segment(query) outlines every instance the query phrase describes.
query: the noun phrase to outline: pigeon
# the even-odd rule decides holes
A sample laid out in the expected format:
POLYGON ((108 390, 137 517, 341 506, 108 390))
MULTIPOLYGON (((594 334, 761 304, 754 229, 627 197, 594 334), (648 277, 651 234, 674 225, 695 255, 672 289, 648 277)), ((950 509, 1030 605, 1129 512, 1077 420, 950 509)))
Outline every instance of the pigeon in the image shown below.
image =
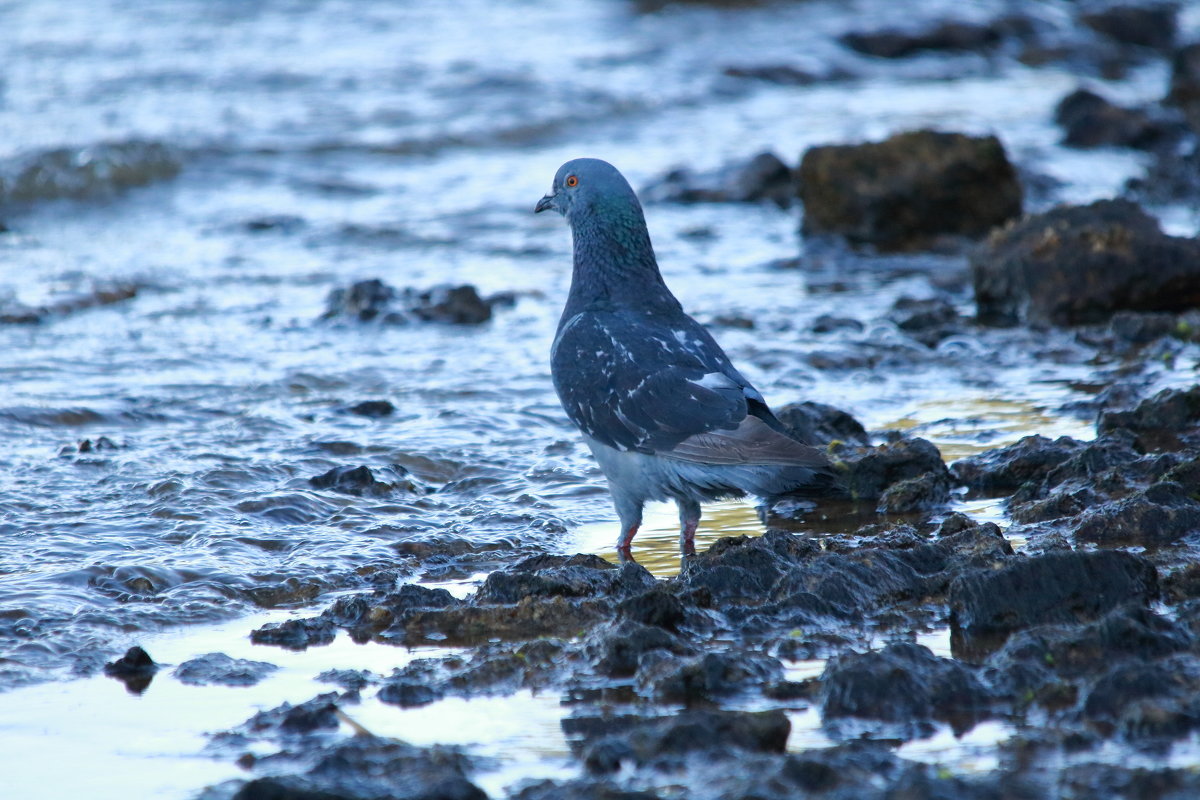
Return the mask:
POLYGON ((679 508, 681 553, 692 555, 702 502, 750 494, 768 499, 786 495, 814 498, 844 495, 837 470, 823 452, 792 437, 748 380, 740 373, 707 330, 687 314, 661 277, 640 203, 628 182, 615 167, 599 159, 582 158, 569 161, 557 171, 551 191, 535 205, 535 213, 553 209, 566 218, 573 237, 573 271, 570 289, 551 350, 552 381, 567 416, 577 426, 606 477, 620 524, 617 548, 621 557, 631 557, 631 544, 641 524, 644 503, 651 500, 674 500, 679 508))

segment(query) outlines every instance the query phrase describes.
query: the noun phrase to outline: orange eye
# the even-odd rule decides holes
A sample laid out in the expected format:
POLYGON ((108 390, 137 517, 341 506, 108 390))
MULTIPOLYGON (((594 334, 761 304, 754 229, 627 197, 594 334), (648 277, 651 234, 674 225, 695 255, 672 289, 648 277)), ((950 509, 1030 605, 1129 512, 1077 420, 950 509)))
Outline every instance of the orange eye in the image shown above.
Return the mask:
POLYGON ((571 175, 566 178, 565 183, 567 187, 574 187, 578 185, 578 179, 576 175, 571 175))

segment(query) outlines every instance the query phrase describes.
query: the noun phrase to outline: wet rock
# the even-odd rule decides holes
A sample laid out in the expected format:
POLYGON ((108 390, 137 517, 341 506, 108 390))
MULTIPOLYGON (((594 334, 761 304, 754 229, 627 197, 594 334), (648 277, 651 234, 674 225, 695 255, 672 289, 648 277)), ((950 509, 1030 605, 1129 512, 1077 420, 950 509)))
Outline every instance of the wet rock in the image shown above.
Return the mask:
POLYGON ((307 224, 303 218, 295 215, 283 214, 275 214, 256 217, 244 221, 241 226, 247 231, 251 233, 279 232, 287 234, 296 232, 304 228, 307 224))
POLYGON ((327 489, 357 496, 368 495, 386 495, 395 488, 392 484, 377 480, 371 469, 364 465, 354 467, 337 467, 309 479, 309 485, 319 489, 327 489))
MULTIPOLYGON (((53 318, 91 309, 110 305, 134 298, 138 295, 140 287, 134 284, 115 283, 95 286, 91 290, 75 293, 69 293, 54 297, 50 302, 35 308, 16 303, 0 307, 0 324, 35 324, 49 321, 53 318)), ((4 190, 0 185, 0 194, 4 190)))
POLYGON ((596 671, 600 674, 612 677, 629 677, 636 673, 649 653, 661 654, 692 655, 695 651, 683 639, 660 627, 647 625, 629 620, 623 620, 614 625, 601 628, 591 637, 585 649, 594 662, 596 671))
POLYGON ((209 685, 238 686, 253 686, 277 670, 278 666, 265 662, 243 659, 236 659, 222 653, 209 653, 188 660, 179 665, 173 672, 174 677, 184 684, 200 686, 209 685))
POLYGON ((623 600, 617 607, 617 612, 621 618, 649 626, 661 628, 671 631, 677 631, 686 618, 685 608, 681 600, 663 588, 657 586, 647 591, 623 600))
POLYGON ((439 747, 421 748, 398 741, 370 736, 359 736, 315 749, 311 754, 312 766, 304 774, 261 777, 245 782, 234 796, 234 800, 487 800, 487 795, 466 778, 471 765, 469 760, 454 748, 439 747))
POLYGON ((1124 739, 1176 738, 1183 737, 1200 726, 1200 661, 1189 655, 1180 655, 1152 663, 1132 662, 1116 665, 1095 683, 1083 701, 1082 708, 1084 719, 1104 736, 1121 735, 1124 739))
POLYGON ((1039 324, 1072 325, 1105 321, 1115 310, 1181 310, 1200 305, 1200 241, 1163 235, 1156 221, 1134 204, 1123 200, 1106 200, 1080 207, 1062 207, 1024 219, 995 233, 970 256, 980 322, 995 325, 1011 325, 1021 321, 1039 324), (1155 264, 1155 270, 1145 270, 1145 264, 1155 264))
POLYGON ((415 321, 428 321, 455 324, 479 324, 491 318, 494 306, 509 304, 507 296, 499 295, 486 299, 481 297, 475 287, 469 285, 453 286, 439 286, 423 290, 410 289, 398 290, 377 279, 371 279, 357 282, 346 288, 333 289, 328 296, 322 319, 349 318, 364 322, 376 320, 389 324, 404 324, 415 321))
POLYGON ((491 320, 493 304, 479 295, 475 287, 468 285, 439 287, 415 292, 408 290, 404 298, 409 302, 409 311, 421 320, 458 324, 479 324, 491 320))
POLYGON ((1179 127, 1153 118, 1144 111, 1117 106, 1094 92, 1078 89, 1060 100, 1055 112, 1055 120, 1065 131, 1063 143, 1067 146, 1081 148, 1110 147, 1128 147, 1140 149, 1151 149, 1162 146, 1178 139, 1181 132, 1179 127))
POLYGON ((251 632, 250 639, 255 644, 273 645, 296 651, 302 651, 311 646, 320 646, 330 644, 336 636, 336 629, 331 621, 319 618, 289 620, 278 623, 268 623, 262 627, 251 632))
POLYGON ((410 708, 423 706, 444 698, 444 692, 432 686, 411 680, 398 679, 388 681, 376 695, 380 701, 403 708, 410 708))
POLYGON ((977 238, 1021 213, 1021 186, 1000 142, 994 137, 979 137, 925 130, 898 134, 878 143, 814 147, 806 152, 799 167, 800 195, 805 209, 803 227, 806 234, 838 234, 855 244, 872 245, 883 251, 915 250, 928 247, 937 236, 953 235, 977 238))
POLYGON ((175 177, 181 170, 181 156, 176 150, 159 142, 137 139, 93 144, 85 148, 56 148, 20 156, 0 162, 0 206, 66 198, 80 198, 109 195, 132 188, 175 177))
POLYGON ((887 723, 885 730, 902 738, 912 738, 932 732, 932 720, 948 722, 959 735, 988 715, 993 701, 989 692, 969 668, 954 660, 936 657, 924 646, 900 642, 876 652, 843 654, 830 660, 821 678, 822 717, 826 727, 839 738, 854 737, 861 733, 863 719, 887 723), (855 718, 854 722, 844 722, 842 718, 855 718))
POLYGON ((573 636, 608 618, 611 612, 610 602, 602 600, 574 600, 559 596, 546 598, 527 598, 514 605, 482 606, 466 606, 434 611, 416 610, 390 628, 406 643, 470 644, 490 640, 525 640, 551 636, 573 636))
POLYGON ((788 65, 764 65, 760 66, 728 66, 722 72, 727 76, 737 78, 758 80, 779 85, 807 86, 827 79, 812 72, 788 65))
POLYGON ((104 665, 103 670, 104 674, 122 681, 126 686, 128 691, 134 694, 142 694, 148 687, 157 671, 161 668, 149 655, 144 649, 138 646, 134 646, 129 648, 122 657, 104 665))
POLYGON ((960 52, 989 50, 1002 42, 1002 27, 990 24, 978 24, 956 21, 945 21, 931 28, 913 33, 896 30, 883 30, 866 33, 851 32, 840 37, 840 41, 849 48, 866 55, 889 59, 902 58, 926 51, 960 52))
POLYGON ((814 333, 829 333, 843 331, 858 333, 864 330, 864 324, 856 319, 843 317, 839 317, 827 314, 823 314, 814 319, 811 329, 814 333))
POLYGON ((642 692, 660 702, 691 704, 701 701, 714 701, 724 696, 776 683, 783 678, 783 666, 778 660, 760 653, 735 652, 709 653, 694 658, 680 659, 666 656, 643 663, 637 672, 637 681, 642 692))
POLYGON ((973 489, 990 493, 1010 492, 1031 481, 1042 481, 1055 468, 1080 452, 1085 445, 1070 437, 1063 436, 1053 441, 1040 435, 1026 436, 1014 444, 958 460, 950 469, 955 480, 973 489))
POLYGON ((795 186, 791 168, 772 152, 762 152, 744 162, 733 163, 713 172, 698 174, 686 169, 675 169, 642 191, 647 201, 692 203, 709 202, 753 202, 770 201, 781 207, 789 207, 795 195, 795 186))
POLYGON ((657 582, 644 567, 631 562, 618 567, 597 556, 580 554, 573 556, 534 556, 506 570, 490 573, 474 597, 475 603, 516 603, 526 598, 541 597, 590 597, 614 595, 622 597, 653 588, 657 582))
MULTIPOLYGON (((904 438, 876 447, 841 447, 836 450, 836 464, 845 471, 845 480, 854 499, 880 499, 889 488, 904 481, 920 478, 928 487, 929 497, 935 497, 941 491, 937 487, 944 483, 948 490, 950 475, 935 445, 921 438, 904 438)), ((924 490, 915 485, 911 490, 900 490, 896 497, 898 504, 904 492, 920 498, 924 490)))
POLYGON ((545 780, 525 786, 510 797, 514 800, 661 800, 660 795, 647 791, 618 788, 605 781, 598 781, 586 778, 562 782, 545 780))
POLYGON ((1194 386, 1186 390, 1166 389, 1140 403, 1134 409, 1122 411, 1118 410, 1102 412, 1097 423, 1098 431, 1102 434, 1123 430, 1132 432, 1136 438, 1137 446, 1145 450, 1173 450, 1200 441, 1200 386, 1194 386))
POLYGON ((1154 3, 1146 5, 1116 5, 1099 10, 1081 14, 1079 18, 1084 25, 1120 43, 1162 50, 1170 49, 1173 44, 1177 30, 1177 17, 1178 7, 1172 3, 1154 3))
POLYGON ((949 473, 943 470, 927 472, 919 476, 898 481, 887 488, 882 494, 876 507, 877 511, 884 514, 907 514, 930 510, 948 504, 951 500, 949 473))
POLYGON ((1160 482, 1133 496, 1113 503, 1087 509, 1082 515, 1074 534, 1080 540, 1107 546, 1136 545, 1149 548, 1182 544, 1200 538, 1200 502, 1189 496, 1183 486, 1172 482, 1160 482))
POLYGON ((808 444, 818 447, 823 447, 833 442, 869 445, 870 437, 862 425, 848 413, 829 405, 808 401, 786 404, 777 410, 776 415, 788 430, 791 435, 808 444))
POLYGON ((1200 132, 1200 42, 1195 42, 1178 49, 1172 59, 1172 71, 1168 93, 1164 101, 1168 104, 1180 107, 1186 115, 1194 132, 1200 132))
POLYGON ((359 691, 377 682, 377 676, 365 669, 331 669, 318 674, 317 680, 328 683, 333 683, 348 691, 359 691))
POLYGON ((317 696, 298 705, 285 702, 274 708, 258 712, 243 724, 242 728, 250 733, 259 735, 266 734, 273 736, 305 735, 321 731, 336 730, 339 724, 337 697, 336 692, 328 692, 317 696))
POLYGON ((943 297, 920 299, 903 296, 896 301, 887 316, 898 328, 928 347, 934 347, 942 340, 963 330, 962 319, 954 305, 943 297))
POLYGON ((417 611, 444 609, 463 605, 461 601, 442 588, 431 588, 415 584, 405 584, 395 591, 377 592, 371 595, 352 595, 338 598, 321 616, 339 626, 350 629, 352 633, 362 630, 383 630, 417 611))
POLYGON ((949 595, 952 642, 958 651, 969 654, 992 649, 1013 631, 1040 624, 1087 622, 1124 603, 1146 604, 1158 595, 1157 574, 1153 565, 1144 558, 1120 551, 1055 552, 1033 557, 1014 559, 1000 569, 962 575, 951 582, 949 595))
POLYGON ((716 758, 735 758, 744 752, 783 753, 790 733, 790 724, 783 711, 747 712, 689 710, 667 718, 649 719, 635 724, 619 733, 587 743, 583 753, 583 761, 589 772, 600 774, 616 772, 625 761, 642 766, 690 753, 703 753, 716 758))
POLYGON ((349 408, 349 412, 356 415, 372 418, 380 418, 392 415, 395 411, 395 407, 390 401, 384 400, 370 400, 363 401, 349 408))

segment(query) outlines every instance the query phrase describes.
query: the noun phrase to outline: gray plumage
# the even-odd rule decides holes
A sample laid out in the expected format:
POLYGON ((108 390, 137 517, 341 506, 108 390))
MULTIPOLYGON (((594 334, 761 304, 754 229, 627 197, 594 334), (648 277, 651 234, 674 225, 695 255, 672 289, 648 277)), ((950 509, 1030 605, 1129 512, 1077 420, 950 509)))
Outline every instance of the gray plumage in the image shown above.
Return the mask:
POLYGON ((706 329, 688 316, 662 280, 637 196, 622 175, 610 164, 595 159, 575 159, 563 165, 555 176, 552 191, 538 202, 534 211, 557 210, 568 220, 573 236, 573 271, 571 287, 551 352, 553 383, 568 417, 578 426, 606 476, 622 526, 617 548, 626 553, 641 521, 643 503, 649 500, 675 500, 680 510, 682 550, 691 552, 701 502, 747 494, 768 498, 782 495, 823 496, 842 493, 833 466, 823 453, 792 438, 770 410, 761 394, 741 375, 706 329))

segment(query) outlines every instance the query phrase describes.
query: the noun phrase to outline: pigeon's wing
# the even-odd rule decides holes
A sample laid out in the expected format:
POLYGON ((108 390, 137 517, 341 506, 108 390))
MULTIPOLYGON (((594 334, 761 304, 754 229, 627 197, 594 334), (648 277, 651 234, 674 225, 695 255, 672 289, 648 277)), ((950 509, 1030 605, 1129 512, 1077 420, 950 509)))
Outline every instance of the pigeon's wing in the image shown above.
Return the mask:
POLYGON ((632 450, 710 464, 743 464, 826 465, 824 455, 784 434, 759 393, 737 371, 711 336, 696 322, 681 314, 671 319, 657 319, 628 313, 583 312, 564 322, 555 341, 552 364, 555 386, 568 416, 589 438, 620 450, 632 450))

